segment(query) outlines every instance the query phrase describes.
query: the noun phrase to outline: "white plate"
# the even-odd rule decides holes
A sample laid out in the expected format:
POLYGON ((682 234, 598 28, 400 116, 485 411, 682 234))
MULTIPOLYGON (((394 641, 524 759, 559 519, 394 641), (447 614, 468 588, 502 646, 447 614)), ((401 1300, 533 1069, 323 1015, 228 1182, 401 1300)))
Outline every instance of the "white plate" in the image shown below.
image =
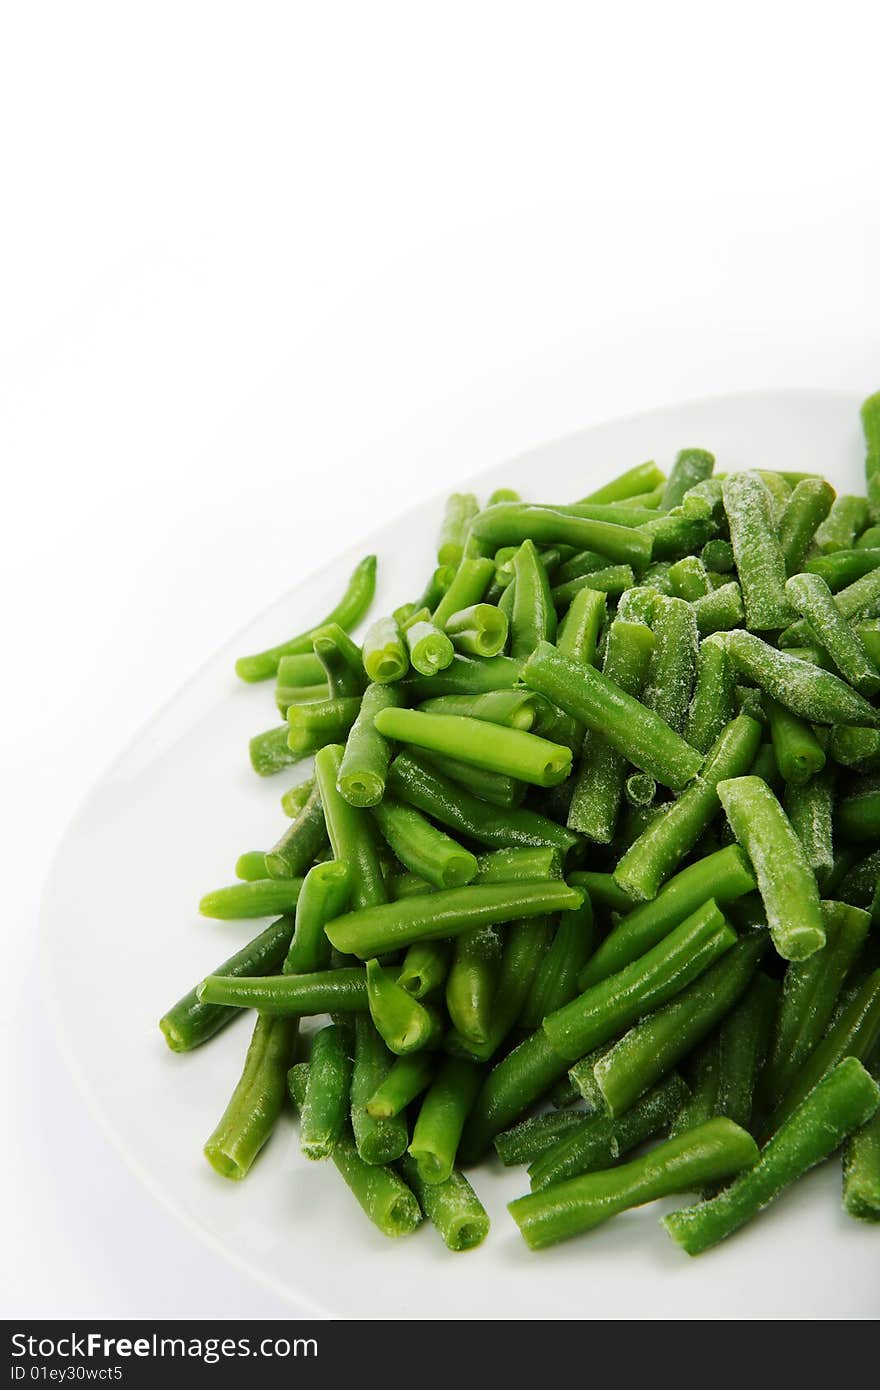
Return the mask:
MULTIPOLYGON (((742 1234, 696 1261, 681 1254, 658 1226, 658 1205, 628 1214, 591 1235, 539 1255, 528 1253, 504 1207, 526 1188, 522 1172, 486 1167, 474 1179, 494 1222, 489 1239, 479 1251, 452 1256, 430 1227, 392 1243, 373 1229, 330 1164, 311 1164, 300 1157, 292 1124, 286 1120, 244 1183, 235 1185, 215 1175, 200 1153, 238 1075, 249 1034, 248 1024, 236 1024, 191 1056, 170 1054, 155 1024, 163 1009, 254 932, 255 924, 206 922, 193 909, 203 891, 230 880, 238 852, 271 843, 284 824, 277 797, 305 772, 263 780, 252 775, 245 752, 250 734, 275 722, 271 686, 244 687, 232 674, 232 657, 282 638, 318 619, 334 602, 356 558, 372 550, 380 556, 377 614, 418 591, 431 561, 440 505, 432 503, 396 519, 274 605, 214 658, 142 732, 92 792, 69 831, 53 868, 44 903, 46 962, 53 1008, 71 1066, 94 1112, 120 1153, 158 1199, 219 1253, 306 1312, 329 1317, 532 1318, 847 1318, 876 1316, 880 1283, 880 1238, 841 1212, 839 1163, 812 1174, 742 1234)), ((715 451, 719 468, 751 466, 824 472, 839 488, 860 490, 862 454, 856 397, 813 392, 778 392, 702 400, 596 427, 532 451, 471 480, 479 494, 506 483, 539 500, 580 496, 624 468, 652 456, 667 466, 681 446, 700 445, 715 451)))

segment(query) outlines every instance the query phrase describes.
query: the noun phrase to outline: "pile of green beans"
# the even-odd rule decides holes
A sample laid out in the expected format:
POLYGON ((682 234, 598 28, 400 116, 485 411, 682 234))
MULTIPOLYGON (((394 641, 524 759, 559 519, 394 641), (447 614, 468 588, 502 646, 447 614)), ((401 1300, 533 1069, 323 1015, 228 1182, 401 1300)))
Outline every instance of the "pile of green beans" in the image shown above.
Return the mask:
POLYGON ((695 1255, 741 1228, 813 1165, 842 1150, 842 1210, 863 1222, 880 1217, 880 548, 880 392, 864 403, 865 496, 841 496, 821 477, 757 469, 717 473, 712 453, 686 448, 663 470, 643 462, 573 502, 522 499, 513 489, 451 495, 423 583, 353 637, 375 594, 376 557, 367 556, 325 621, 235 664, 243 681, 275 680, 274 702, 284 721, 250 740, 250 764, 265 779, 310 757, 315 770, 282 793, 283 823, 235 861, 236 882, 205 894, 199 911, 217 921, 271 919, 165 1013, 159 1027, 172 1053, 192 1052, 249 1009, 255 1022, 240 1078, 203 1152, 218 1176, 243 1180, 292 1101, 303 1155, 334 1167, 370 1221, 391 1238, 412 1233, 426 1217, 450 1251, 466 1251, 486 1239, 490 1220, 465 1170, 494 1149, 505 1166, 526 1165, 531 1191, 508 1205, 527 1246, 537 1250, 595 1229, 621 1211, 673 1194, 696 1193, 697 1203, 662 1220, 674 1243, 695 1255))

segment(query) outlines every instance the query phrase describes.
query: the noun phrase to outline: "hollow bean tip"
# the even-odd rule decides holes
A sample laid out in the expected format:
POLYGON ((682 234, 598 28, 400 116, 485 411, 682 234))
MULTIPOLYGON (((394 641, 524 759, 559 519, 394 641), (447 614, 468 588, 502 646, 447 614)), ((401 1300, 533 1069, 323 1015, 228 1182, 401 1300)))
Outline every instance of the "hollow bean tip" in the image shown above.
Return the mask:
POLYGON ((186 1045, 176 1028, 172 1020, 168 1016, 164 1016, 158 1021, 158 1026, 169 1049, 176 1053, 180 1053, 187 1050, 186 1045))
POLYGON ((774 940, 774 944, 778 953, 783 959, 794 962, 804 961, 824 947, 826 940, 825 933, 809 927, 795 929, 786 933, 783 939, 774 940))

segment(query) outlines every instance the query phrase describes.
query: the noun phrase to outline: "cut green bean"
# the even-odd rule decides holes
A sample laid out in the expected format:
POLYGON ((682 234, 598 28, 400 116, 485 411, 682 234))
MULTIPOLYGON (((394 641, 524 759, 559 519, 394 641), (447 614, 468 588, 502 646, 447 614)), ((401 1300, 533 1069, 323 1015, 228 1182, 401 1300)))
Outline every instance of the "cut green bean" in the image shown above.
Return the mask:
POLYGON ((690 448, 681 451, 677 456, 669 475, 660 505, 662 511, 668 511, 681 505, 687 492, 693 487, 710 477, 713 471, 715 460, 712 454, 702 449, 690 448))
POLYGON ((701 642, 699 647, 695 685, 683 732, 688 742, 703 754, 707 754, 724 727, 731 721, 735 714, 734 701, 735 680, 732 666, 722 639, 710 636, 701 642))
POLYGON ((717 1111, 746 1128, 751 1128, 756 1088, 768 1050, 779 991, 777 983, 759 970, 738 1005, 724 1018, 718 1033, 717 1111))
POLYGON ((711 1031, 738 1001, 750 983, 756 967, 768 944, 765 931, 757 931, 743 937, 712 966, 676 997, 633 1027, 595 1061, 592 1070, 604 1105, 613 1117, 622 1114, 647 1090, 692 1051, 711 1031))
POLYGON ((458 652, 475 657, 492 657, 503 651, 508 639, 508 619, 496 606, 485 603, 478 603, 451 615, 446 624, 446 632, 458 652))
POLYGON ((576 911, 562 914, 549 948, 537 969, 518 1021, 521 1028, 531 1031, 540 1026, 545 1017, 567 1004, 578 992, 580 974, 595 948, 597 932, 589 896, 585 896, 582 906, 576 911))
POLYGON ((477 861, 474 855, 432 824, 414 808, 387 798, 372 809, 382 835, 396 856, 405 867, 425 879, 436 888, 452 888, 469 883, 477 874, 477 861))
POLYGON ((481 540, 495 547, 531 540, 536 544, 571 544, 579 550, 595 550, 614 562, 645 566, 651 559, 652 538, 640 530, 608 520, 587 517, 552 507, 517 503, 506 503, 487 508, 476 517, 472 525, 473 532, 481 540))
POLYGON ((477 515, 478 505, 476 497, 469 493, 453 493, 448 497, 437 547, 437 564, 457 566, 460 562, 464 553, 468 530, 473 519, 477 515))
POLYGON ((337 623, 330 623, 320 628, 313 636, 313 648, 321 663, 328 686, 330 698, 358 695, 362 694, 367 682, 360 648, 337 623))
POLYGON ((282 717, 286 719, 289 708, 294 705, 323 702, 331 698, 332 693, 329 685, 326 681, 322 683, 296 687, 276 684, 275 693, 275 704, 282 717))
POLYGON ((420 1051, 436 1041, 438 1033, 438 1020, 434 1013, 398 984, 395 971, 385 968, 374 958, 366 963, 367 998, 370 1014, 376 1029, 391 1052, 399 1056, 420 1051))
POLYGON ((546 955, 552 932, 550 917, 539 917, 512 923, 504 934, 502 955, 497 984, 492 1000, 490 1022, 484 1041, 471 1041, 455 1030, 446 1036, 446 1047, 451 1054, 483 1062, 491 1059, 516 1025, 540 964, 546 955))
POLYGON ((406 1154, 400 1159, 401 1170, 415 1193, 427 1217, 439 1232, 447 1248, 454 1252, 462 1252, 479 1246, 486 1238, 490 1225, 489 1217, 466 1177, 456 1169, 442 1182, 426 1183, 415 1161, 406 1154))
MULTIPOLYGON (((873 1222, 880 1222, 880 1114, 875 1114, 865 1125, 853 1133, 846 1144, 843 1156, 843 1205, 848 1214, 858 1219, 873 1222)), ((874 1080, 878 1070, 874 1067, 874 1080)))
POLYGON ((266 875, 275 878, 294 878, 305 874, 328 841, 320 796, 315 786, 310 797, 295 820, 290 824, 281 838, 265 856, 266 875))
POLYGON ((523 663, 504 656, 478 660, 457 655, 445 670, 430 677, 415 676, 404 682, 404 691, 414 703, 443 695, 475 694, 517 688, 521 677, 523 663))
POLYGON ((288 746, 295 759, 307 757, 329 744, 340 742, 346 738, 357 717, 361 704, 361 696, 349 696, 290 706, 287 713, 288 727, 288 746))
POLYGON ((528 1167, 532 1191, 539 1191, 581 1174, 606 1168, 637 1146, 668 1128, 688 1098, 688 1088, 678 1073, 673 1072, 641 1098, 626 1114, 614 1119, 601 1113, 582 1118, 580 1124, 534 1160, 528 1167))
POLYGON ((880 674, 856 632, 841 615, 828 586, 819 575, 802 573, 789 578, 786 591, 794 607, 807 620, 817 639, 830 656, 843 677, 863 696, 872 697, 880 691, 880 674))
POLYGON ((823 724, 853 724, 871 727, 880 724, 880 715, 867 701, 836 675, 774 648, 751 633, 738 629, 728 633, 725 639, 728 651, 737 669, 786 708, 807 721, 823 724))
POLYGON ((746 776, 720 782, 717 791, 734 834, 751 859, 774 944, 779 954, 789 960, 803 960, 825 944, 825 929, 815 880, 798 839, 779 802, 767 785, 756 777, 746 776))
POLYGON ((410 1102, 426 1089, 432 1078, 435 1064, 431 1052, 420 1051, 398 1056, 394 1061, 389 1071, 367 1104, 367 1113, 376 1118, 393 1118, 402 1113, 410 1102))
POLYGON ((291 787, 281 796, 281 804, 283 812, 291 819, 295 819, 308 801, 316 782, 313 777, 291 787))
POLYGON ((554 641, 556 634, 556 614, 546 571, 532 542, 526 539, 515 553, 513 577, 514 594, 510 625, 511 654, 514 658, 523 659, 531 654, 540 641, 554 641))
POLYGON ((846 1138, 872 1117, 880 1103, 880 1089, 855 1057, 841 1061, 803 1101, 762 1150, 757 1163, 711 1200, 667 1215, 662 1222, 674 1241, 690 1255, 696 1255, 725 1239, 776 1199, 784 1189, 836 1150, 846 1138))
POLYGON ((583 1112, 568 1109, 552 1111, 529 1117, 511 1129, 495 1135, 494 1146, 499 1158, 506 1167, 532 1163, 557 1145, 562 1140, 583 1129, 589 1122, 589 1118, 583 1112))
MULTIPOLYGON (((177 1052, 189 1051, 205 1043, 239 1014, 238 1007, 203 1002, 198 998, 198 984, 181 998, 158 1022, 169 1048, 177 1052)), ((227 960, 214 968, 213 975, 239 978, 268 975, 281 968, 294 928, 293 918, 285 915, 274 922, 227 960)))
POLYGON ((280 658, 277 673, 277 683, 279 687, 307 687, 326 684, 326 673, 319 656, 312 650, 310 642, 309 650, 280 658))
POLYGON ((323 622, 294 638, 260 653, 237 659, 235 669, 240 678, 249 682, 264 680, 276 675, 281 657, 311 652, 314 633, 332 623, 336 623, 346 631, 356 626, 368 609, 375 591, 376 557, 371 555, 362 560, 353 572, 346 591, 339 603, 323 622))
POLYGON ((366 1164, 377 1165, 390 1163, 399 1158, 406 1150, 408 1135, 405 1117, 401 1114, 391 1117, 378 1117, 368 1112, 367 1105, 392 1068, 392 1057, 368 1014, 359 1014, 355 1020, 355 1039, 351 1089, 351 1123, 358 1155, 366 1164))
POLYGON ((787 573, 792 574, 799 570, 817 530, 827 517, 835 498, 835 492, 832 486, 821 478, 806 478, 796 484, 779 520, 778 537, 787 573))
POLYGON ((777 769, 786 783, 801 786, 823 770, 825 763, 825 753, 809 724, 765 693, 762 702, 769 726, 777 769))
POLYGON ((717 538, 706 542, 702 549, 701 554, 702 562, 708 572, 720 575, 728 574, 732 572, 735 566, 733 549, 729 541, 717 538))
POLYGON ((373 623, 365 634, 363 645, 363 663, 366 674, 372 683, 387 684, 401 680, 409 669, 409 653, 398 624, 393 617, 383 617, 373 623))
POLYGON ((266 865, 266 854, 261 851, 247 851, 238 857, 235 866, 235 875, 237 879, 248 882, 264 879, 270 877, 266 865))
POLYGON ((483 557, 465 556, 461 561, 433 614, 434 625, 443 631, 448 620, 452 615, 481 602, 484 598, 489 585, 493 578, 495 570, 493 561, 483 557))
MULTIPOLYGON (((426 677, 430 677, 443 670, 451 664, 455 653, 453 645, 449 637, 426 616, 417 618, 405 627, 403 635, 409 651, 410 660, 415 671, 426 677)), ((428 610, 421 610, 426 615, 428 610)))
POLYGON ((253 880, 241 882, 214 890, 203 896, 199 904, 199 912, 204 916, 221 920, 242 920, 293 913, 303 882, 302 878, 253 880))
POLYGON ((833 593, 876 569, 880 563, 880 547, 870 547, 862 546, 861 538, 857 547, 811 558, 804 563, 803 569, 808 573, 820 576, 833 593))
POLYGON ((720 809, 717 788, 720 781, 746 772, 754 760, 761 738, 761 726, 747 715, 739 715, 721 733, 706 758, 700 773, 679 799, 671 804, 649 824, 619 860, 613 877, 621 889, 635 899, 648 899, 655 896, 660 885, 693 847, 720 809))
POLYGON ((578 989, 584 990, 621 970, 657 945, 672 930, 711 899, 722 905, 755 890, 755 878, 745 853, 737 846, 728 846, 684 868, 666 883, 655 898, 633 909, 614 926, 583 969, 578 979, 578 989))
POLYGON ((583 588, 573 598, 557 633, 556 645, 564 655, 579 664, 594 664, 599 635, 606 613, 606 600, 604 594, 595 589, 583 588))
POLYGON ((655 643, 646 681, 640 698, 644 706, 653 711, 672 728, 681 734, 694 687, 699 640, 693 606, 684 600, 672 597, 660 597, 655 607, 652 627, 655 643))
POLYGON ((593 590, 612 598, 621 595, 635 583, 635 576, 631 566, 618 564, 604 567, 583 576, 555 586, 551 591, 553 604, 558 612, 565 613, 577 595, 584 590, 593 590))
POLYGON ((728 1119, 720 1117, 665 1142, 633 1161, 601 1172, 588 1173, 510 1202, 510 1211, 530 1249, 541 1249, 592 1229, 619 1212, 674 1193, 691 1190, 747 1170, 758 1160, 758 1149, 752 1137, 728 1119))
POLYGON ((364 693, 358 715, 347 738, 337 778, 337 788, 341 796, 352 806, 361 807, 373 806, 382 800, 391 752, 389 743, 375 727, 375 716, 383 709, 400 705, 403 698, 398 687, 371 683, 364 693))
POLYGON ((539 786, 552 786, 567 778, 571 765, 571 750, 528 732, 459 716, 436 715, 421 710, 389 709, 380 712, 375 719, 376 729, 387 737, 446 756, 450 756, 478 767, 539 786))
POLYGON ((492 1021, 492 1009, 502 957, 502 943, 500 934, 493 925, 462 933, 454 943, 453 957, 446 983, 446 1004, 451 1024, 466 1044, 479 1046, 489 1039, 492 1021))
POLYGON ((249 742, 249 757, 254 771, 261 776, 270 776, 295 763, 300 757, 290 749, 288 739, 289 727, 286 723, 265 731, 251 738, 249 742))
POLYGON ((460 1148, 460 1161, 466 1164, 477 1161, 488 1149, 496 1135, 511 1125, 557 1082, 564 1078, 568 1064, 551 1046, 542 1028, 520 1043, 492 1068, 485 1080, 467 1120, 460 1148))
POLYGON ((346 862, 331 860, 314 866, 305 877, 296 907, 295 931, 283 965, 283 973, 301 975, 327 970, 330 965, 330 948, 324 932, 325 925, 348 907, 351 893, 351 872, 346 862))
POLYGON ((426 700, 420 707, 424 712, 480 719, 527 731, 532 730, 539 712, 547 705, 542 697, 526 690, 499 690, 480 694, 444 696, 426 700))
POLYGON ((718 632, 734 629, 742 624, 745 613, 740 586, 735 582, 729 582, 713 589, 709 593, 695 601, 693 605, 694 614, 700 637, 704 638, 718 632))
POLYGON ((802 784, 787 783, 784 796, 784 809, 799 840, 807 862, 814 874, 820 890, 825 887, 832 870, 834 861, 833 842, 833 782, 829 771, 825 770, 802 784))
POLYGON ((753 471, 727 475, 723 484, 723 496, 749 630, 779 629, 791 620, 791 612, 785 592, 786 568, 773 517, 769 493, 760 476, 753 471))
POLYGON ((344 1013, 364 1011, 368 1008, 365 971, 359 967, 315 971, 304 975, 284 975, 236 977, 220 975, 206 977, 197 988, 197 997, 200 1002, 229 1005, 239 1008, 252 1008, 268 1015, 283 1017, 313 1016, 323 1013, 344 1013))
POLYGON ((587 503, 612 503, 625 500, 643 492, 651 490, 666 483, 665 475, 653 460, 632 467, 592 492, 581 500, 587 503))
POLYGON ((351 874, 351 898, 355 909, 385 902, 387 896, 371 816, 367 811, 350 805, 339 793, 337 787, 344 751, 341 746, 330 744, 318 752, 315 758, 315 774, 334 858, 348 864, 351 874))
POLYGON ((804 961, 791 962, 787 969, 769 1053, 761 1079, 760 1098, 765 1111, 773 1109, 791 1086, 799 1070, 820 1040, 830 1020, 840 992, 865 942, 870 922, 869 913, 841 902, 823 902, 822 909, 826 932, 826 946, 804 961))
MULTIPOLYGON (((415 944, 408 949, 398 976, 398 983, 415 998, 420 1000, 434 993, 442 987, 447 977, 451 958, 451 947, 449 943, 438 941, 426 941, 415 944)), ((425 890, 430 892, 430 885, 425 884, 425 890)))
POLYGON ((283 1106, 286 1090, 286 1076, 296 1038, 296 1022, 289 1019, 258 1016, 242 1073, 224 1113, 204 1147, 205 1157, 219 1175, 234 1180, 243 1179, 272 1133, 283 1106))
POLYGON ((441 1065, 425 1096, 415 1122, 409 1153, 415 1161, 422 1181, 429 1184, 444 1183, 452 1172, 464 1123, 481 1082, 481 1070, 472 1063, 458 1058, 448 1057, 441 1065))
POLYGON ((697 556, 686 556, 671 566, 669 572, 669 578, 675 596, 693 603, 710 592, 711 588, 707 572, 701 558, 697 556))
POLYGON ((352 1065, 345 1031, 336 1023, 317 1031, 313 1039, 305 1094, 301 1108, 300 1145, 303 1153, 312 1160, 323 1160, 330 1155, 347 1128, 350 1104, 350 1088, 352 1065))
POLYGON ((867 526, 869 519, 868 503, 866 498, 852 495, 840 494, 836 498, 827 517, 818 528, 814 536, 815 543, 822 552, 829 553, 851 547, 855 539, 867 526))
POLYGON ((839 837, 846 843, 877 840, 880 835, 880 781, 874 778, 867 778, 855 783, 838 803, 835 825, 839 837))

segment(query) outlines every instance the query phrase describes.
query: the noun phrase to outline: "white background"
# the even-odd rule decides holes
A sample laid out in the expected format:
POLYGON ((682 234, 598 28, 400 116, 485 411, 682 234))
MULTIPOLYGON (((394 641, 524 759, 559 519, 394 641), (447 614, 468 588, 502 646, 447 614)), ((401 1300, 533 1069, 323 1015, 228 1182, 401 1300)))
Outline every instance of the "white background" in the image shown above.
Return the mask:
POLYGON ((59 836, 91 781, 140 724, 238 625, 371 525, 478 466, 592 421, 690 396, 775 384, 842 387, 866 393, 880 385, 880 174, 876 4, 753 4, 371 3, 45 4, 6 5, 0 25, 0 388, 3 921, 2 1104, 3 1314, 7 1316, 258 1317, 287 1311, 198 1246, 145 1196, 95 1130, 64 1070, 42 1002, 36 946, 39 892, 59 836))

